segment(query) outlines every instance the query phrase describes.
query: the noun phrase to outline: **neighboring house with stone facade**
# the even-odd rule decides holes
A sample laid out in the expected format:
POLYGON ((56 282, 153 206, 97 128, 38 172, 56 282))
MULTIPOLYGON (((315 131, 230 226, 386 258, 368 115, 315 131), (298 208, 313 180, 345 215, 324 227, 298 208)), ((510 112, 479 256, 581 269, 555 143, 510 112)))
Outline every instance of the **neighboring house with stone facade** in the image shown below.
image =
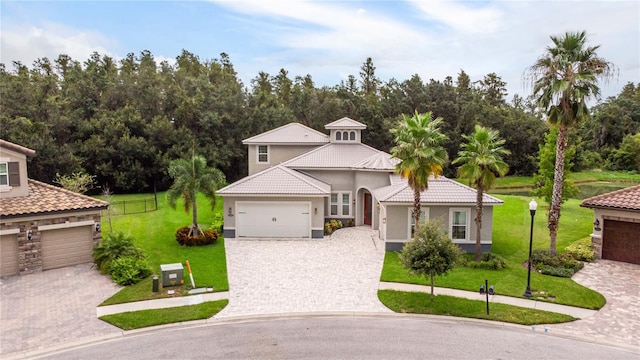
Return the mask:
POLYGON ((592 243, 596 258, 620 261, 636 264, 640 264, 640 185, 603 194, 583 200, 580 206, 594 209, 594 227, 591 235, 592 243))
POLYGON ((31 273, 55 268, 91 262, 93 246, 101 239, 100 228, 101 210, 107 209, 108 203, 34 180, 27 178, 27 157, 36 156, 35 151, 4 140, 0 140, 0 277, 31 273))
MULTIPOLYGON (((399 250, 412 236, 412 215, 413 194, 405 180, 393 173, 398 161, 389 154, 361 143, 361 133, 367 126, 348 118, 342 118, 325 126, 330 135, 322 133, 298 123, 291 123, 244 140, 243 144, 248 145, 248 176, 217 191, 224 200, 224 238, 324 238, 324 223, 335 218, 344 224, 367 225, 378 231, 381 239, 385 241, 387 250, 399 250)), ((476 190, 441 176, 429 181, 429 189, 421 194, 422 219, 440 218, 455 242, 466 251, 473 251, 475 244, 475 212, 476 190)), ((493 206, 503 204, 500 200, 484 193, 482 240, 483 253, 491 250, 493 206)))

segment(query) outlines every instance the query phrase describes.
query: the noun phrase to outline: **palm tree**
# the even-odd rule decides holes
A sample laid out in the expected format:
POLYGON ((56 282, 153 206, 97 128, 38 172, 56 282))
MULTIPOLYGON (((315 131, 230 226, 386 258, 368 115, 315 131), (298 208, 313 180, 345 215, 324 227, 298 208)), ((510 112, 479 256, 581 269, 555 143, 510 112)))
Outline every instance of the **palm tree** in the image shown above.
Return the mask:
POLYGON ((462 164, 458 169, 459 177, 468 179, 470 185, 474 185, 477 191, 475 220, 476 230, 475 261, 479 262, 481 259, 481 236, 483 205, 483 197, 484 191, 490 189, 495 183, 496 175, 503 176, 507 173, 509 168, 507 164, 503 161, 502 156, 510 154, 510 151, 504 148, 505 140, 501 139, 498 131, 478 125, 476 125, 474 132, 470 135, 462 135, 468 143, 462 144, 462 149, 458 154, 458 158, 453 161, 453 164, 462 164))
POLYGON ((416 111, 411 118, 403 114, 403 119, 397 127, 391 130, 395 137, 396 146, 391 149, 392 156, 400 160, 395 170, 408 180, 408 184, 412 189, 414 193, 413 216, 415 233, 417 233, 420 217, 420 193, 428 189, 428 179, 430 175, 437 177, 442 173, 442 168, 448 160, 448 156, 442 144, 446 139, 446 135, 442 134, 439 127, 443 120, 440 116, 434 120, 430 111, 422 115, 416 111))
POLYGON ((170 206, 175 209, 177 200, 181 197, 184 204, 185 212, 188 214, 191 208, 193 219, 190 228, 189 236, 196 236, 202 233, 197 221, 197 204, 196 197, 198 192, 202 193, 211 200, 211 205, 213 209, 216 203, 215 192, 217 188, 225 183, 225 176, 221 171, 215 168, 208 168, 206 160, 203 156, 193 155, 191 160, 183 159, 174 160, 170 164, 168 171, 174 182, 167 192, 167 199, 170 206))
POLYGON ((537 60, 535 64, 526 70, 526 76, 533 82, 533 92, 539 106, 547 112, 549 122, 558 127, 557 149, 556 153, 554 183, 551 204, 548 215, 548 226, 550 233, 550 255, 556 255, 556 238, 562 200, 562 190, 565 156, 568 145, 568 133, 569 129, 588 117, 587 99, 591 97, 599 98, 600 92, 597 81, 601 78, 608 80, 615 69, 615 65, 598 56, 596 52, 600 46, 586 47, 586 32, 568 32, 562 37, 550 36, 554 47, 547 47, 546 52, 537 60))

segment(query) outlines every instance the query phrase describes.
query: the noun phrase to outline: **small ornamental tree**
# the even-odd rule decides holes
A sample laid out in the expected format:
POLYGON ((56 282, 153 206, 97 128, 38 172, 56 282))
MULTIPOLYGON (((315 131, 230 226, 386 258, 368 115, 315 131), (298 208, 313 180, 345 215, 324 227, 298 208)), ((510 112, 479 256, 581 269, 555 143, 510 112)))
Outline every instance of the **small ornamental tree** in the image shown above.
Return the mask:
POLYGON ((441 222, 437 220, 430 220, 419 227, 413 240, 405 244, 399 256, 400 262, 408 269, 411 274, 423 275, 430 280, 431 288, 431 301, 433 301, 434 295, 434 277, 440 275, 446 275, 453 267, 459 255, 460 251, 448 235, 443 229, 441 222))

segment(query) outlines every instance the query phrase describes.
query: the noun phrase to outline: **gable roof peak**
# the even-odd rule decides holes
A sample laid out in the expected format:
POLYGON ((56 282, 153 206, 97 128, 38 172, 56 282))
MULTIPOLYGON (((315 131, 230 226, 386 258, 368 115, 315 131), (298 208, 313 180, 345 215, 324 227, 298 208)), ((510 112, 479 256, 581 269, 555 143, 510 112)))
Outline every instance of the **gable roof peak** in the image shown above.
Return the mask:
POLYGON ((325 129, 330 129, 328 130, 335 129, 366 129, 367 126, 364 124, 354 120, 347 117, 342 118, 335 121, 325 125, 325 129))
POLYGON ((243 140, 242 143, 246 145, 249 144, 304 144, 317 145, 324 144, 329 142, 329 137, 325 134, 297 122, 293 122, 243 140))

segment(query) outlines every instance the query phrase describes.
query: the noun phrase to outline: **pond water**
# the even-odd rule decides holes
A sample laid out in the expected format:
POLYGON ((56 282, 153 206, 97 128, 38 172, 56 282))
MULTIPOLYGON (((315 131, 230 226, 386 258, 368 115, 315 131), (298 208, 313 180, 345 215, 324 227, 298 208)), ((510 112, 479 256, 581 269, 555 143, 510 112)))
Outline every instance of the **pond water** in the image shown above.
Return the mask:
MULTIPOLYGON (((636 185, 635 183, 621 183, 599 182, 583 184, 578 184, 579 192, 574 198, 581 200, 598 195, 625 188, 636 185)), ((530 196, 530 189, 494 189, 489 193, 496 194, 526 196, 530 196)))

